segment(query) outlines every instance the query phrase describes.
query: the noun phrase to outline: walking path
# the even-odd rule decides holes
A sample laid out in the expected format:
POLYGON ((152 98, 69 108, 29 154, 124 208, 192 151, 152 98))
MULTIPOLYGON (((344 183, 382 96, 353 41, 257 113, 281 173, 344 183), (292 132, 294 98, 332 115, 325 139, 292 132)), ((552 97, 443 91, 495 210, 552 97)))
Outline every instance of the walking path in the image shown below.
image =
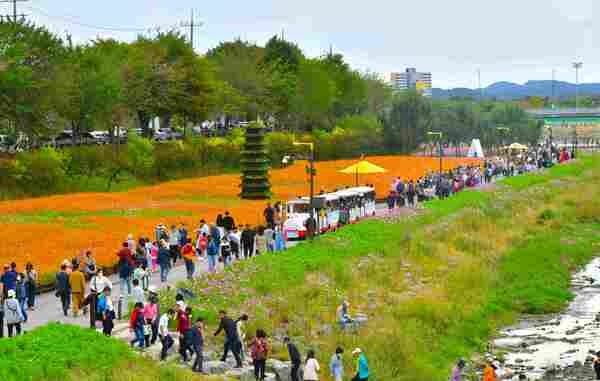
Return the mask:
MULTIPOLYGON (((62 311, 60 299, 55 296, 54 292, 42 293, 36 297, 35 307, 35 311, 28 311, 28 322, 23 325, 24 330, 31 330, 35 328, 51 322, 58 322, 86 327, 89 327, 89 316, 84 316, 74 317, 70 315, 65 317, 62 311)), ((186 274, 185 267, 180 260, 179 265, 170 271, 167 283, 161 283, 160 278, 158 273, 153 274, 150 284, 160 289, 169 286, 175 286, 175 284, 186 279, 186 274)), ((111 275, 109 278, 113 284, 112 295, 114 301, 115 311, 117 308, 119 295, 121 295, 118 275, 111 275)), ((207 272, 207 261, 203 258, 196 262, 196 275, 207 272)), ((376 217, 385 217, 390 215, 385 204, 377 204, 376 217)), ((391 214, 399 216, 408 213, 408 208, 398 208, 391 214)), ((287 242, 288 248, 295 246, 299 242, 287 242)), ((218 271, 223 271, 223 263, 218 263, 218 271)))

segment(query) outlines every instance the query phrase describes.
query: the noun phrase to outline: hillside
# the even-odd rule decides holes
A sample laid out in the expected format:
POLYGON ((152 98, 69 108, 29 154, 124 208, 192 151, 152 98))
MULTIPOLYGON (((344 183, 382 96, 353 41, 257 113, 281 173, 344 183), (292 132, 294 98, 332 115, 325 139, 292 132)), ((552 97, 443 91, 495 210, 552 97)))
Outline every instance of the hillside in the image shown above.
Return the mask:
MULTIPOLYGON (((283 352, 280 341, 283 334, 292 335, 302 349, 315 348, 320 362, 326 363, 338 344, 349 350, 358 346, 366 352, 375 379, 380 380, 419 381, 447 381, 452 363, 459 357, 470 358, 474 352, 482 351, 497 328, 513 321, 520 313, 542 313, 559 311, 571 297, 568 291, 570 272, 589 261, 596 253, 598 216, 600 212, 600 158, 580 159, 577 163, 555 167, 547 172, 512 178, 487 191, 463 192, 447 200, 433 202, 412 218, 367 221, 317 239, 314 243, 298 246, 283 254, 259 256, 211 279, 197 280, 187 286, 204 297, 194 307, 214 325, 216 312, 225 307, 234 316, 244 312, 251 314, 249 332, 260 327, 268 331, 278 356, 283 352), (368 315, 368 323, 355 334, 341 331, 335 322, 335 309, 345 299, 349 300, 352 313, 361 312, 368 315)), ((163 295, 165 303, 175 297, 173 292, 163 295)), ((352 368, 348 353, 345 367, 352 368)))
MULTIPOLYGON (((526 97, 533 96, 549 97, 554 96, 561 98, 567 98, 575 96, 576 90, 576 85, 572 83, 559 81, 545 80, 537 80, 535 81, 529 81, 524 84, 520 84, 509 82, 497 82, 483 89, 483 96, 488 99, 509 100, 522 99, 526 97)), ((436 99, 446 99, 454 97, 467 97, 478 98, 481 92, 477 89, 459 88, 447 89, 433 88, 433 97, 436 99)), ((579 95, 600 95, 600 83, 584 83, 579 85, 579 95)))

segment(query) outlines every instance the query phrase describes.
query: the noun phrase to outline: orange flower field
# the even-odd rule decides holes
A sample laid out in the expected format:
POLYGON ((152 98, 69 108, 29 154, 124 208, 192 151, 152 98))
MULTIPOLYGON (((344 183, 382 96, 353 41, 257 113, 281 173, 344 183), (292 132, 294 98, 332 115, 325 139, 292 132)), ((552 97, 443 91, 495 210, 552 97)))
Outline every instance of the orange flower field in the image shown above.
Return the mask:
MULTIPOLYGON (((3 244, 0 248, 0 262, 5 263, 16 261, 21 269, 29 260, 42 272, 53 272, 61 260, 79 255, 84 250, 91 248, 100 264, 107 265, 114 263, 119 246, 129 233, 137 237, 143 235, 152 238, 155 226, 159 223, 169 225, 185 222, 192 231, 201 218, 214 222, 217 214, 230 211, 237 223, 258 224, 262 222, 262 212, 267 202, 241 200, 237 197, 240 181, 239 176, 230 174, 170 182, 119 193, 83 193, 13 201, 0 202, 0 228, 3 233, 3 244)), ((437 171, 440 166, 438 158, 399 156, 368 157, 369 161, 388 170, 384 175, 360 175, 360 184, 370 183, 375 185, 378 197, 385 197, 394 178, 415 179, 430 171, 437 171)), ((308 193, 308 177, 306 171, 306 162, 297 162, 289 168, 271 171, 271 181, 273 185, 273 200, 286 200, 308 193)), ((332 191, 336 188, 354 184, 354 176, 338 172, 357 161, 355 159, 316 163, 316 191, 332 191)), ((446 170, 464 164, 478 164, 479 160, 444 158, 443 165, 446 170)))

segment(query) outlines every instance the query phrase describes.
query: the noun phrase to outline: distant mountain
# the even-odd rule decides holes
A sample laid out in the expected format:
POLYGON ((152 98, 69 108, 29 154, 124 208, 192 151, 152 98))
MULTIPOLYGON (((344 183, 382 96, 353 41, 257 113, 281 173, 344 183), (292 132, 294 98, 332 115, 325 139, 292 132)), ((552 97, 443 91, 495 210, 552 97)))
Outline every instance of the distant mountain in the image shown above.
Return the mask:
MULTIPOLYGON (((493 98, 501 100, 508 100, 521 99, 530 96, 535 96, 548 97, 555 96, 561 98, 574 97, 576 90, 576 85, 572 83, 548 80, 538 80, 534 81, 529 81, 522 85, 510 82, 497 82, 483 89, 483 96, 486 98, 493 98)), ((471 97, 475 98, 479 97, 479 89, 473 89, 463 88, 445 89, 433 88, 432 91, 434 99, 446 99, 454 97, 471 97)), ((600 83, 584 83, 579 85, 579 95, 600 95, 600 83)))

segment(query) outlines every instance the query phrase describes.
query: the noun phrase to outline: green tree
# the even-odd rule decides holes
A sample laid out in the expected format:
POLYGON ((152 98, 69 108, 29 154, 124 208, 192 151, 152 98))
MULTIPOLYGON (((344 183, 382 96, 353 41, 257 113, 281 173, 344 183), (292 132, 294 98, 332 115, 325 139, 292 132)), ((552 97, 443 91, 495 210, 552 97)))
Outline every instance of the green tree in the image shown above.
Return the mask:
POLYGON ((296 92, 293 98, 293 109, 296 114, 297 127, 302 130, 311 130, 315 128, 327 128, 331 129, 334 121, 329 118, 335 99, 336 91, 335 83, 321 61, 317 60, 306 59, 301 63, 298 73, 298 79, 296 92))
POLYGON ((384 128, 385 144, 392 149, 398 149, 403 152, 409 152, 417 148, 419 144, 426 140, 426 134, 432 125, 432 108, 430 100, 426 99, 421 95, 413 91, 407 91, 399 94, 394 98, 393 103, 389 112, 385 119, 384 128))
POLYGON ((24 134, 33 141, 47 134, 55 127, 52 116, 52 102, 51 91, 56 70, 56 64, 63 58, 64 50, 61 40, 44 28, 25 22, 15 23, 4 21, 0 23, 0 80, 0 119, 7 120, 10 131, 13 135, 24 134))

